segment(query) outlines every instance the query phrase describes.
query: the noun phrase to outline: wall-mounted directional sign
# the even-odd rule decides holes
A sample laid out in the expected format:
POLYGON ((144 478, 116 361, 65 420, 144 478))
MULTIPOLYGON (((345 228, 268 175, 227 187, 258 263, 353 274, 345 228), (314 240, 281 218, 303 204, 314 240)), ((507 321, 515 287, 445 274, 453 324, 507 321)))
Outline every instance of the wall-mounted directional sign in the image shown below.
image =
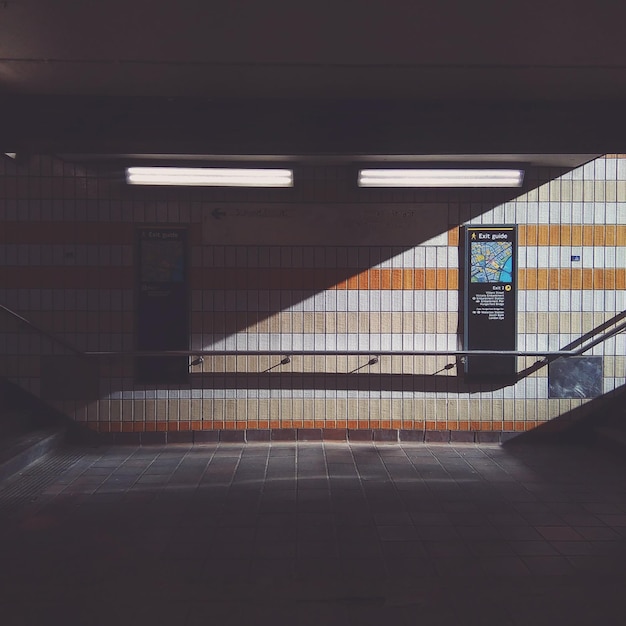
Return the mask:
MULTIPOLYGON (((188 243, 188 231, 181 227, 168 228, 150 228, 139 228, 136 232, 136 348, 140 351, 152 351, 187 350, 189 346, 189 289, 187 273, 188 243)), ((188 356, 156 356, 136 358, 135 377, 138 382, 148 384, 164 383, 169 384, 188 382, 188 356)))
MULTIPOLYGON (((490 225, 486 226, 469 226, 465 227, 464 270, 464 349, 504 351, 516 350, 517 320, 517 227, 513 225, 490 225)), ((467 376, 485 378, 510 376, 516 373, 516 357, 495 355, 468 356, 465 361, 465 372, 467 376)))

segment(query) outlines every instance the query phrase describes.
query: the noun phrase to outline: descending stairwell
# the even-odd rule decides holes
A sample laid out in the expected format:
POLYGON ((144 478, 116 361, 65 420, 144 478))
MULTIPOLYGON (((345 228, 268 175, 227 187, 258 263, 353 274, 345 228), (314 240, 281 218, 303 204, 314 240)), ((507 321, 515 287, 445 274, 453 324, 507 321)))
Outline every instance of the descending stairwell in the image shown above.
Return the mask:
POLYGON ((601 397, 591 401, 591 404, 582 408, 591 409, 583 418, 575 420, 564 430, 560 430, 555 434, 551 432, 542 433, 540 429, 533 433, 526 433, 519 440, 538 441, 560 441, 601 448, 608 452, 617 454, 626 460, 626 386, 623 386, 601 397))
POLYGON ((40 459, 62 444, 66 436, 66 425, 62 419, 25 392, 7 381, 0 379, 0 481, 21 471, 32 463, 40 459))

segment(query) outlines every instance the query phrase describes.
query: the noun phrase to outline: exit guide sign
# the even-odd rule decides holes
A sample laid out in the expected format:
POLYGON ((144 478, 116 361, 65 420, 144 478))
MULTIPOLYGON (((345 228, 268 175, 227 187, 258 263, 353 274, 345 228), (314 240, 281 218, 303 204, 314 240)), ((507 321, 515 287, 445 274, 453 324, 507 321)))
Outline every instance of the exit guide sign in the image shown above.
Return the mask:
MULTIPOLYGON (((464 251, 464 350, 479 350, 510 351, 516 350, 517 325, 517 225, 512 225, 465 226, 464 251)), ((516 373, 517 360, 515 356, 503 355, 467 356, 465 363, 465 373, 467 377, 488 378, 511 376, 516 373)))

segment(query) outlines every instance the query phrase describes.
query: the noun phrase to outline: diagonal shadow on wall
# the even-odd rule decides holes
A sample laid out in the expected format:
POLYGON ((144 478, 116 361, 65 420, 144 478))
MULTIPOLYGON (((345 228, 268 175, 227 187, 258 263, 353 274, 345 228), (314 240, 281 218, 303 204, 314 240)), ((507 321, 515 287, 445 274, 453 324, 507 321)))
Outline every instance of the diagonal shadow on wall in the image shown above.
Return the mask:
MULTIPOLYGON (((91 185, 80 191, 86 201, 98 208, 110 201, 133 207, 132 216, 126 216, 128 226, 150 224, 162 226, 189 224, 194 245, 190 287, 212 301, 212 306, 192 301, 191 348, 209 349, 255 327, 268 334, 280 313, 290 311, 324 291, 347 291, 407 293, 424 289, 433 293, 460 289, 459 273, 426 265, 408 268, 389 261, 422 244, 452 248, 458 243, 458 226, 524 194, 565 173, 568 168, 529 168, 522 189, 406 190, 367 190, 355 188, 355 169, 344 166, 296 168, 296 188, 289 190, 260 191, 201 189, 130 189, 105 171, 92 170, 89 174, 98 178, 95 197, 91 185), (222 298, 223 306, 215 307, 215 295, 222 298)), ((222 380, 218 374, 192 375, 191 388, 250 388, 251 379, 271 388, 357 389, 377 391, 435 391, 448 389, 461 393, 497 388, 508 383, 465 383, 459 376, 426 374, 377 374, 362 371, 353 373, 319 373, 314 376, 295 373, 264 375, 247 373, 248 383, 239 375, 229 375, 222 380)), ((128 390, 123 376, 110 376, 110 392, 128 390)), ((100 377, 116 367, 108 362, 100 363, 100 377)), ((98 385, 84 385, 90 397, 98 385)), ((134 385, 133 389, 150 389, 155 387, 134 385)))
MULTIPOLYGON (((514 199, 568 171, 564 168, 529 169, 523 189, 405 190, 354 190, 353 169, 341 167, 320 173, 318 169, 296 171, 298 186, 288 201, 277 202, 277 192, 267 192, 267 201, 254 200, 242 192, 213 192, 204 218, 201 246, 202 258, 192 269, 191 287, 203 291, 203 301, 193 303, 192 324, 192 348, 203 350, 271 350, 326 349, 311 345, 295 345, 283 340, 295 333, 288 320, 280 320, 281 314, 294 311, 321 314, 338 312, 315 298, 321 294, 350 292, 353 298, 381 291, 394 292, 386 312, 403 311, 402 296, 422 289, 432 294, 463 289, 458 269, 438 268, 434 262, 411 266, 393 260, 421 245, 449 248, 458 245, 459 226, 514 199)), ((252 372, 225 375, 206 372, 191 375, 192 388, 252 388, 257 384, 264 388, 292 388, 430 391, 448 389, 461 393, 499 388, 513 382, 506 379, 488 383, 467 383, 457 376, 424 374, 319 373, 313 377, 293 372, 265 376, 252 372)), ((311 328, 304 330, 312 340, 317 333, 363 334, 362 328, 311 328)), ((352 313, 368 312, 356 299, 347 310, 352 313)), ((190 199, 206 199, 206 192, 190 191, 190 199)), ((160 191, 150 190, 155 202, 160 191)), ((410 305, 404 311, 414 313, 410 305)), ((346 345, 344 349, 362 349, 346 345)))

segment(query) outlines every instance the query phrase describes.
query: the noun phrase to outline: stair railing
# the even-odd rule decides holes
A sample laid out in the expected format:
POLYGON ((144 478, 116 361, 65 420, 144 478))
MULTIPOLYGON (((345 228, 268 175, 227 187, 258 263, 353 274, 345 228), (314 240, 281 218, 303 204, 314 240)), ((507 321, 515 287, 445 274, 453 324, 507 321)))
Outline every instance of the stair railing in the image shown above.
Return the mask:
POLYGON ((203 349, 146 351, 142 350, 121 351, 109 350, 81 351, 61 337, 40 327, 5 305, 0 304, 0 309, 21 323, 75 354, 82 357, 146 357, 185 356, 194 357, 217 356, 280 356, 286 358, 297 356, 366 356, 370 357, 397 356, 451 356, 463 358, 470 356, 493 356, 540 357, 547 361, 562 357, 580 356, 589 350, 626 330, 626 321, 617 322, 626 318, 625 310, 610 320, 599 325, 568 345, 579 347, 567 349, 546 351, 536 350, 470 350, 466 349, 448 350, 318 350, 274 350, 270 349, 244 350, 225 350, 203 349), (616 324, 609 330, 605 330, 613 324, 616 324))

